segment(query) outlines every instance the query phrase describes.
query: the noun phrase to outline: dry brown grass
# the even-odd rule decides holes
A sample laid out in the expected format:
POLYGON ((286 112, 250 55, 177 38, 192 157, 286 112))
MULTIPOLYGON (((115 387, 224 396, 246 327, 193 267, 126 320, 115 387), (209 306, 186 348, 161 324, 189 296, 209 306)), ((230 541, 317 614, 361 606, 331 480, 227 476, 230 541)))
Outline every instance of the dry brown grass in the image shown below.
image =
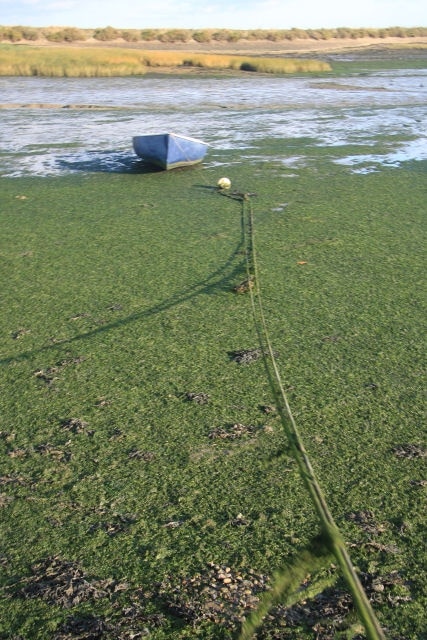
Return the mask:
POLYGON ((329 64, 315 60, 276 58, 268 58, 222 54, 195 53, 175 51, 147 51, 136 49, 78 47, 80 48, 60 47, 23 47, 5 46, 0 49, 0 75, 21 76, 93 77, 104 76, 121 76, 142 75, 150 69, 169 68, 182 69, 191 67, 210 70, 215 69, 225 69, 281 74, 307 72, 319 72, 331 70, 329 64))

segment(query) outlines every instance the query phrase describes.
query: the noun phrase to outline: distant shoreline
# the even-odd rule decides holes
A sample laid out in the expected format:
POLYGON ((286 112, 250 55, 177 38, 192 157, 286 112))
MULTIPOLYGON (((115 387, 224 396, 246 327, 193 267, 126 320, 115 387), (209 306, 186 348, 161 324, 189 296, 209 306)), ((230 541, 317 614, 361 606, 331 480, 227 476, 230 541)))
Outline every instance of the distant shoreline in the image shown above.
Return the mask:
POLYGON ((13 46, 27 46, 85 48, 89 47, 100 48, 121 48, 154 51, 181 51, 210 53, 268 55, 302 55, 306 54, 315 55, 344 52, 377 52, 395 50, 427 49, 427 37, 423 36, 418 37, 358 38, 335 38, 327 40, 317 40, 306 38, 291 40, 272 41, 268 40, 246 40, 242 39, 235 42, 223 41, 198 42, 193 40, 188 42, 163 42, 156 40, 128 42, 120 38, 112 41, 102 41, 91 38, 84 41, 72 42, 51 42, 47 40, 25 41, 15 42, 13 46))
POLYGON ((338 38, 323 40, 305 38, 275 41, 258 39, 214 40, 199 42, 193 39, 184 42, 153 40, 141 40, 130 42, 118 37, 109 41, 102 40, 92 37, 83 41, 59 42, 47 39, 1 44, 0 76, 77 77, 104 77, 155 74, 181 76, 208 75, 227 76, 251 72, 260 74, 329 73, 348 64, 362 68, 376 66, 383 68, 399 68, 414 65, 418 68, 427 68, 427 36, 422 35, 416 37, 362 38, 338 38))

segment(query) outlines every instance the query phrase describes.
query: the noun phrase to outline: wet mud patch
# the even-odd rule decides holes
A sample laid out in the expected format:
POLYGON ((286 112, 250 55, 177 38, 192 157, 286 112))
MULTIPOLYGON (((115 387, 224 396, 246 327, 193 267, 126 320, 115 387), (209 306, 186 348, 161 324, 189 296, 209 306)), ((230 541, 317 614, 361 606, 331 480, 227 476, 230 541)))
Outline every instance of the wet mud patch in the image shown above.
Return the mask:
POLYGON ((235 293, 242 294, 249 292, 250 290, 254 288, 255 284, 255 277, 252 275, 250 276, 232 288, 235 293))
POLYGON ((423 479, 419 480, 411 480, 410 484, 413 486, 423 487, 427 485, 427 481, 426 479, 423 479))
POLYGON ((69 418, 61 421, 61 426, 63 430, 70 432, 73 434, 85 434, 90 436, 94 435, 95 431, 88 428, 89 427, 88 423, 78 418, 69 418))
POLYGON ((22 447, 17 447, 7 451, 7 455, 11 458, 25 458, 29 455, 30 451, 22 447))
POLYGON ((16 340, 27 334, 31 333, 31 331, 30 329, 26 329, 21 327, 21 328, 18 329, 12 332, 11 335, 12 339, 16 340))
POLYGON ((15 434, 14 432, 6 431, 0 431, 0 440, 2 440, 7 443, 9 443, 13 442, 15 438, 15 434))
POLYGON ((309 629, 315 633, 315 638, 319 640, 331 640, 336 637, 337 630, 347 627, 346 620, 353 607, 350 595, 344 591, 336 588, 329 588, 314 598, 289 607, 280 605, 271 610, 266 617, 264 624, 257 636, 260 640, 288 638, 294 640, 298 638, 301 628, 305 631, 309 629))
POLYGON ((219 439, 220 440, 232 440, 246 436, 256 435, 257 431, 258 431, 263 427, 258 427, 249 425, 247 426, 239 423, 235 423, 222 427, 218 427, 213 429, 209 432, 208 437, 213 440, 219 439))
POLYGON ((417 444, 404 444, 396 446, 392 450, 393 454, 400 458, 414 459, 417 458, 423 458, 427 456, 427 449, 417 444))
POLYGON ((100 637, 110 640, 136 640, 141 638, 150 637, 152 629, 162 627, 165 623, 165 617, 161 614, 147 613, 141 605, 136 603, 125 607, 114 616, 102 618, 91 614, 70 616, 56 631, 53 640, 95 640, 100 637))
POLYGON ((48 443, 42 443, 34 447, 34 452, 41 455, 50 457, 61 462, 66 463, 70 461, 72 457, 72 453, 68 450, 59 448, 52 443, 46 442, 48 443))
POLYGON ((127 586, 111 579, 99 580, 87 575, 85 571, 75 563, 55 557, 49 557, 31 566, 32 575, 24 580, 25 585, 14 596, 26 599, 40 598, 50 604, 59 606, 68 609, 83 602, 96 600, 103 598, 110 597, 127 586))
POLYGON ((268 415, 274 416, 278 414, 277 409, 274 405, 259 405, 259 409, 263 414, 268 415))
POLYGON ((128 515, 116 514, 113 518, 108 521, 102 522, 98 522, 92 525, 89 530, 89 533, 94 533, 98 531, 104 531, 109 537, 113 537, 119 533, 125 532, 130 526, 136 522, 137 518, 136 516, 132 514, 128 515))
POLYGON ((63 429, 75 434, 85 432, 87 429, 88 424, 82 420, 77 418, 70 418, 62 421, 61 425, 63 429))
POLYGON ((8 506, 14 499, 14 497, 4 493, 0 493, 0 508, 3 508, 8 506))
POLYGON ((32 447, 25 448, 21 447, 10 449, 6 454, 11 458, 23 459, 29 457, 34 454, 37 454, 43 456, 47 456, 61 463, 66 463, 71 460, 72 454, 68 449, 59 448, 55 445, 49 442, 41 443, 32 447))
POLYGON ((0 486, 26 486, 30 483, 25 477, 18 473, 15 472, 1 476, 0 477, 0 486))
MULTIPOLYGON (((358 92, 362 90, 359 85, 352 85, 338 82, 328 81, 326 82, 312 82, 308 85, 316 89, 321 89, 345 91, 354 91, 358 92)), ((378 86, 373 87, 365 86, 362 91, 369 91, 377 93, 379 91, 385 91, 389 90, 386 87, 378 86)))
POLYGON ((158 591, 158 596, 172 615, 185 620, 193 626, 197 626, 204 622, 212 622, 236 631, 240 626, 245 616, 257 606, 260 600, 260 595, 266 590, 268 581, 267 576, 250 571, 246 573, 233 570, 229 567, 208 563, 207 567, 199 573, 189 577, 183 577, 169 576, 163 580, 158 591))
POLYGON ((65 617, 51 637, 55 640, 86 640, 100 638, 111 640, 128 640, 150 636, 151 630, 166 625, 166 617, 156 610, 152 602, 152 592, 146 593, 139 587, 135 588, 126 582, 110 579, 98 579, 87 574, 78 564, 55 557, 49 557, 31 566, 32 575, 19 581, 20 588, 12 593, 11 598, 40 599, 51 605, 57 606, 66 610, 77 609, 65 617), (109 602, 109 614, 97 615, 98 603, 106 598, 109 602), (82 603, 86 608, 90 604, 91 612, 77 610, 82 603))
POLYGON ((154 452, 136 449, 135 447, 128 452, 128 458, 131 460, 139 460, 143 462, 150 462, 154 460, 156 456, 154 452))
MULTIPOLYGON (((334 640, 340 631, 344 632, 353 626, 354 622, 353 615, 354 607, 352 599, 349 593, 338 585, 326 589, 311 599, 304 600, 289 607, 279 605, 273 608, 266 617, 262 628, 257 635, 258 640, 284 639, 297 640, 300 636, 300 631, 313 631, 317 640, 334 640)), ((404 582, 397 572, 384 576, 372 573, 362 573, 360 577, 368 599, 375 606, 386 604, 396 607, 410 599, 409 592, 403 586, 404 582), (405 595, 398 595, 395 590, 405 592, 405 595)), ((350 636, 362 640, 365 636, 361 634, 360 636, 350 636)))
MULTIPOLYGON (((265 356, 269 356, 269 352, 260 348, 256 348, 252 349, 247 349, 227 352, 231 360, 239 364, 249 364, 265 356)), ((276 352, 273 352, 274 357, 278 357, 280 355, 276 352)))
POLYGON ((194 403, 203 405, 208 403, 210 398, 208 394, 203 392, 188 392, 186 393, 185 394, 185 400, 190 402, 194 402, 194 403))
POLYGON ((64 359, 59 361, 52 366, 42 369, 36 370, 33 374, 35 377, 44 382, 50 387, 54 381, 58 379, 58 374, 63 371, 63 369, 71 365, 75 365, 79 364, 84 361, 84 356, 78 356, 64 359))
MULTIPOLYGON (((206 623, 220 625, 232 632, 237 632, 248 617, 258 606, 264 593, 272 588, 269 577, 251 570, 245 571, 234 570, 227 566, 209 563, 204 570, 189 577, 168 576, 160 585, 157 595, 170 614, 183 620, 194 628, 195 632, 206 623)), ((312 631, 319 640, 334 640, 338 631, 344 631, 354 624, 353 614, 354 608, 350 594, 340 586, 329 587, 313 597, 305 599, 303 593, 306 586, 310 584, 310 575, 301 587, 301 598, 299 602, 290 606, 278 605, 273 606, 265 617, 262 626, 257 632, 258 640, 286 639, 297 640, 302 632, 312 631)), ((395 572, 385 576, 367 573, 361 574, 361 580, 370 601, 376 605, 386 604, 395 607, 411 599, 403 579, 395 572)))
POLYGON ((396 544, 381 542, 375 539, 387 532, 388 528, 387 524, 377 522, 374 513, 369 510, 363 511, 353 512, 348 515, 347 519, 355 524, 363 533, 363 538, 352 543, 348 546, 359 549, 362 548, 369 553, 378 552, 394 554, 401 553, 396 544))
POLYGON ((377 523, 373 512, 369 510, 363 511, 353 512, 348 515, 348 519, 354 523, 365 533, 372 536, 376 536, 381 534, 386 530, 386 526, 383 524, 379 524, 377 523))
POLYGON ((122 110, 126 108, 121 106, 89 104, 72 104, 50 103, 0 103, 0 109, 55 109, 86 110, 97 110, 101 111, 110 110, 122 110))
POLYGON ((90 639, 105 638, 107 633, 114 630, 114 626, 110 624, 105 620, 99 617, 89 614, 81 616, 72 616, 68 617, 65 623, 59 627, 58 631, 54 634, 54 640, 85 640, 90 639))
MULTIPOLYGON (((276 638, 297 640, 300 636, 298 630, 309 630, 315 633, 315 638, 319 640, 335 640, 339 631, 344 632, 353 626, 354 622, 353 614, 354 610, 353 602, 349 593, 338 585, 326 589, 311 599, 304 600, 290 607, 280 605, 271 610, 267 616, 263 628, 257 637, 261 640, 276 638)), ((395 607, 411 599, 408 591, 403 586, 404 582, 397 572, 386 576, 372 573, 361 573, 360 578, 366 594, 369 600, 375 607, 386 604, 395 607), (406 593, 398 596, 396 590, 406 593)), ((360 636, 350 636, 361 640, 366 637, 362 632, 360 636)), ((363 631, 361 624, 358 628, 363 631)))

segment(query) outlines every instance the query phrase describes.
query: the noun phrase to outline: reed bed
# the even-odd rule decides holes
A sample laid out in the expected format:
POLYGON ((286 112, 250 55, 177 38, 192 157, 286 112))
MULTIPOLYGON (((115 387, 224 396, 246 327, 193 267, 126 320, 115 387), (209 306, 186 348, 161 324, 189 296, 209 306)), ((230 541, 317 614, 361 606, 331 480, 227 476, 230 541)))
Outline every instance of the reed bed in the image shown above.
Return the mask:
POLYGON ((68 49, 64 47, 47 50, 41 47, 27 47, 23 48, 7 47, 0 49, 0 75, 25 76, 70 77, 94 77, 142 75, 145 71, 145 65, 140 53, 131 51, 103 49, 94 50, 89 48, 84 48, 77 50, 68 49))
POLYGON ((235 63, 239 56, 220 54, 200 54, 196 53, 171 51, 167 52, 157 51, 144 52, 144 58, 145 64, 149 67, 160 67, 164 66, 175 67, 191 67, 219 69, 235 69, 239 67, 235 63))
POLYGON ((254 58, 250 60, 246 59, 242 60, 239 69, 246 71, 251 71, 263 73, 281 74, 326 72, 331 70, 329 63, 317 60, 305 59, 277 58, 254 58))
POLYGON ((321 61, 305 59, 267 58, 251 56, 240 56, 216 54, 201 54, 171 51, 146 51, 104 48, 100 49, 87 48, 71 49, 64 47, 50 49, 32 46, 20 48, 6 45, 0 48, 0 76, 87 77, 124 76, 142 75, 151 69, 195 67, 208 70, 223 69, 279 74, 298 73, 312 73, 330 71, 330 64, 321 61))

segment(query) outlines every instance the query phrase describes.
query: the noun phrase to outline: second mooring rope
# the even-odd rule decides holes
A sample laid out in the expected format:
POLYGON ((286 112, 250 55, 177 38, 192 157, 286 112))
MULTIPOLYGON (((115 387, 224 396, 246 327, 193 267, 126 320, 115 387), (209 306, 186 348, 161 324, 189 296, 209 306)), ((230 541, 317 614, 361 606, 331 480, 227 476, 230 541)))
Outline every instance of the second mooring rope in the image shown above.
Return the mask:
MULTIPOLYGON (((251 198, 254 194, 236 193, 230 195, 241 202, 242 212, 242 224, 245 241, 246 271, 254 322, 260 343, 270 384, 277 406, 277 410, 305 486, 309 492, 320 521, 323 544, 332 552, 339 565, 352 596, 357 610, 365 629, 368 640, 386 640, 383 632, 353 566, 343 538, 331 514, 299 432, 283 385, 268 331, 261 294, 254 228, 254 216, 251 198)), ((241 639, 250 638, 253 632, 248 629, 249 635, 243 631, 241 639)))

